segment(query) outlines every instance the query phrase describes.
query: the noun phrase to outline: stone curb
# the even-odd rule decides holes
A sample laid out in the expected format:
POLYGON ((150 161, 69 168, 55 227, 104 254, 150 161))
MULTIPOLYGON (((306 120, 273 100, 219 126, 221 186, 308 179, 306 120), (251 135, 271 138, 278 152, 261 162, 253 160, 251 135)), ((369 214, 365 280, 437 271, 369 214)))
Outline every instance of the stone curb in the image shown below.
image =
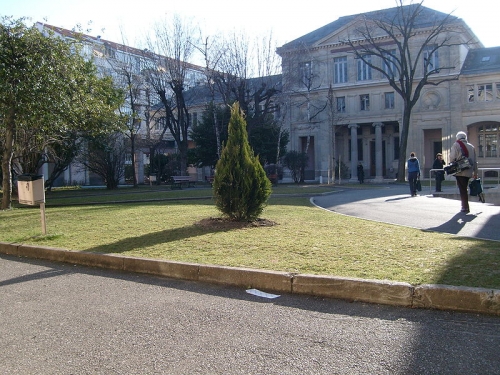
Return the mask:
POLYGON ((229 285, 237 287, 261 289, 269 292, 299 294, 361 302, 416 308, 435 309, 496 315, 500 315, 500 290, 483 288, 461 287, 445 285, 425 285, 413 286, 409 283, 326 276, 310 275, 242 268, 208 265, 129 257, 111 254, 80 252, 61 249, 0 242, 0 253, 22 257, 27 257, 111 269, 200 282, 229 285))

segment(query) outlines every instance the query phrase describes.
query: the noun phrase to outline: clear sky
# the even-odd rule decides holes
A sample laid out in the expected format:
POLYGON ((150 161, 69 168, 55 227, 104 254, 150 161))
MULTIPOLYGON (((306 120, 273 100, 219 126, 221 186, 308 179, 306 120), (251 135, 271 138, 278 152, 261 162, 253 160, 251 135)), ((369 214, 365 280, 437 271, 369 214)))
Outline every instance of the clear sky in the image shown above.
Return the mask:
MULTIPOLYGON (((269 35, 270 31, 279 46, 344 16, 397 6, 395 0, 308 0, 304 1, 284 0, 254 0, 240 1, 218 0, 77 0, 0 0, 0 16, 31 17, 32 22, 41 21, 55 26, 71 29, 79 23, 87 30, 89 21, 92 21, 90 35, 101 35, 103 39, 122 43, 121 29, 129 45, 140 48, 144 46, 142 42, 154 23, 164 18, 175 14, 199 24, 205 35, 242 30, 248 36, 256 36, 269 35)), ((500 46, 500 37, 497 32, 499 0, 424 0, 424 6, 462 18, 486 47, 500 46)))

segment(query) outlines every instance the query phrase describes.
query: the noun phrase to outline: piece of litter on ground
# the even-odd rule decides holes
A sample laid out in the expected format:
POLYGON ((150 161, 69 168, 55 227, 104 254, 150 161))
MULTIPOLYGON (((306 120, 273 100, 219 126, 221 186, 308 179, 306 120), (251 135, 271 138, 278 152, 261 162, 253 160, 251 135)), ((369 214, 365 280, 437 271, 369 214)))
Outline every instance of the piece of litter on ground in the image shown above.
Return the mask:
POLYGON ((253 295, 266 298, 273 299, 279 297, 281 296, 279 295, 277 295, 263 292, 259 290, 255 289, 247 289, 246 292, 253 295))

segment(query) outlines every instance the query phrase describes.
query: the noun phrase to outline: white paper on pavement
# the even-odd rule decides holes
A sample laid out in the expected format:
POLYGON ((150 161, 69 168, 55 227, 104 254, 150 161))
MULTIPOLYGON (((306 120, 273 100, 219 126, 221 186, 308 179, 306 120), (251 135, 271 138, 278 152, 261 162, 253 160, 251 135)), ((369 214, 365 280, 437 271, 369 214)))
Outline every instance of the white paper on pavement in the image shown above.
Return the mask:
POLYGON ((259 290, 255 289, 247 289, 246 292, 253 295, 265 298, 273 299, 279 297, 281 296, 279 295, 277 295, 263 292, 259 290))

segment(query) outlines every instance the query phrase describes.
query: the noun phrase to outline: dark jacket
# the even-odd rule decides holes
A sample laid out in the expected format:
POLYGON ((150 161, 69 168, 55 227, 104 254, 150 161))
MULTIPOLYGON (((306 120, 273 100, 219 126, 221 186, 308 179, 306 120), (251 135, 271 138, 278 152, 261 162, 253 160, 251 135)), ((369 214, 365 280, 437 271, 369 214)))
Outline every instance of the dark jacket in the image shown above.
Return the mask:
POLYGON ((445 161, 441 159, 436 158, 433 163, 432 169, 443 169, 444 164, 445 166, 445 161))

